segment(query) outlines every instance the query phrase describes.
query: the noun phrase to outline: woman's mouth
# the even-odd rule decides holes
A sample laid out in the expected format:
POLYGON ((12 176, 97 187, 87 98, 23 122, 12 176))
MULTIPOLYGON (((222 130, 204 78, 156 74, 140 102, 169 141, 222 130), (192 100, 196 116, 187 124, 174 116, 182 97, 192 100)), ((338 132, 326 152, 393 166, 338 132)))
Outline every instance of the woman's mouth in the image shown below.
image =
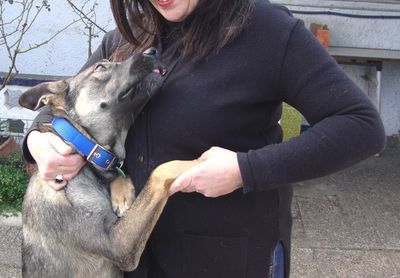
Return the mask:
POLYGON ((168 7, 172 6, 172 5, 174 2, 174 0, 158 0, 156 1, 159 6, 162 7, 168 7))

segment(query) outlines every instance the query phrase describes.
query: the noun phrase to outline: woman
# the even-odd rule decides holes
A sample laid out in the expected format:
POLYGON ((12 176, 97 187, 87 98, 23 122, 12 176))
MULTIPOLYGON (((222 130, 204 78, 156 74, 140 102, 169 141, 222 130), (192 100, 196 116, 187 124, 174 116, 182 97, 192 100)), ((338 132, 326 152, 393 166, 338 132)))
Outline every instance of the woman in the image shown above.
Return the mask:
MULTIPOLYGON (((264 1, 238 0, 138 0, 126 1, 110 0, 118 29, 106 35, 101 45, 84 67, 104 58, 123 60, 133 53, 153 45, 157 48, 167 71, 158 94, 145 108, 129 132, 126 147, 127 151, 126 168, 138 192, 142 188, 151 170, 163 162, 176 159, 193 159, 199 157, 204 162, 186 172, 173 183, 170 192, 172 196, 154 230, 137 270, 125 277, 283 277, 283 264, 285 276, 289 276, 291 218, 290 207, 292 193, 290 183, 322 176, 344 168, 380 151, 385 141, 383 127, 376 110, 360 89, 356 87, 298 19, 293 18, 285 8, 264 1), (282 132, 279 123, 283 101, 297 108, 313 126, 295 139, 282 143, 282 132)), ((82 167, 84 161, 59 139, 53 135, 35 131, 36 122, 27 138, 26 158, 37 162, 42 176, 56 189, 62 188, 82 167), (62 173, 63 183, 55 183, 54 178, 62 173)), ((44 110, 35 122, 48 121, 52 116, 44 110)))

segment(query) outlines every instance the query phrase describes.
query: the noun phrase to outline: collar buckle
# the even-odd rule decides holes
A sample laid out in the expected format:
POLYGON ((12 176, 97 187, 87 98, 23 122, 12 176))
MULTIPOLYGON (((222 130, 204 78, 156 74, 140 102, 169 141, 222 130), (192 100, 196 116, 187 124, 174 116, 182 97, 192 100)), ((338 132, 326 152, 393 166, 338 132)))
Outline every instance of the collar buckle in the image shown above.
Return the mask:
POLYGON ((110 152, 100 145, 96 144, 90 152, 86 159, 89 162, 101 168, 101 169, 108 170, 114 166, 116 159, 117 159, 115 155, 110 152))
POLYGON ((54 117, 52 121, 52 127, 54 132, 61 137, 64 141, 70 145, 79 153, 86 158, 86 160, 97 168, 101 170, 113 170, 113 167, 117 167, 119 160, 117 156, 110 151, 105 148, 83 134, 65 118, 54 117))

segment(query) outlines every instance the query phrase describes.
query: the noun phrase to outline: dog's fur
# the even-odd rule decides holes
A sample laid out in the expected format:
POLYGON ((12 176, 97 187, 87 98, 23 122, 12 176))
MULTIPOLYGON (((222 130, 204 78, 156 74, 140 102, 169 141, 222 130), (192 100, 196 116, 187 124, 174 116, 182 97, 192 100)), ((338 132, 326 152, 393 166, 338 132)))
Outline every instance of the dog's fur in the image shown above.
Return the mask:
MULTIPOLYGON (((74 179, 70 180, 67 187, 59 191, 53 191, 38 174, 32 176, 23 202, 23 277, 122 277, 122 270, 132 270, 136 268, 146 242, 168 198, 168 187, 179 174, 195 164, 195 161, 173 161, 160 166, 152 173, 146 186, 123 216, 119 219, 113 211, 110 200, 109 185, 112 180, 115 187, 125 190, 129 180, 119 177, 115 180, 116 174, 103 171, 87 164, 74 179)), ((156 66, 156 59, 151 55, 139 54, 122 63, 114 63, 102 61, 90 67, 71 79, 41 84, 25 92, 20 99, 20 104, 34 111, 47 104, 55 116, 66 118, 83 132, 113 152, 122 160, 125 156, 124 145, 128 129, 134 118, 156 91, 160 80, 159 74, 152 72, 156 66)), ((123 196, 116 196, 116 202, 122 203, 120 210, 124 210, 127 205, 123 196)), ((126 190, 131 194, 131 189, 126 190)))

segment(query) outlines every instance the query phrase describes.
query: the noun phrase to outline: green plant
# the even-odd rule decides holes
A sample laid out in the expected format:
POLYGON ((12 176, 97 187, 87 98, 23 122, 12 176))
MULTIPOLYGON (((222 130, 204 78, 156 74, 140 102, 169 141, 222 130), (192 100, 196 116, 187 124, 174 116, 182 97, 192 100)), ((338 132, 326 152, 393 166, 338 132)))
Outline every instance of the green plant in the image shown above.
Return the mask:
POLYGON ((300 132, 301 120, 301 114, 294 108, 285 103, 284 102, 283 108, 283 112, 281 120, 281 124, 283 131, 284 136, 284 140, 286 141, 294 137, 298 136, 300 132))
POLYGON ((7 212, 19 212, 22 208, 22 203, 23 197, 25 193, 28 181, 28 177, 25 173, 21 156, 20 152, 18 152, 6 158, 0 157, 0 213, 7 212))

